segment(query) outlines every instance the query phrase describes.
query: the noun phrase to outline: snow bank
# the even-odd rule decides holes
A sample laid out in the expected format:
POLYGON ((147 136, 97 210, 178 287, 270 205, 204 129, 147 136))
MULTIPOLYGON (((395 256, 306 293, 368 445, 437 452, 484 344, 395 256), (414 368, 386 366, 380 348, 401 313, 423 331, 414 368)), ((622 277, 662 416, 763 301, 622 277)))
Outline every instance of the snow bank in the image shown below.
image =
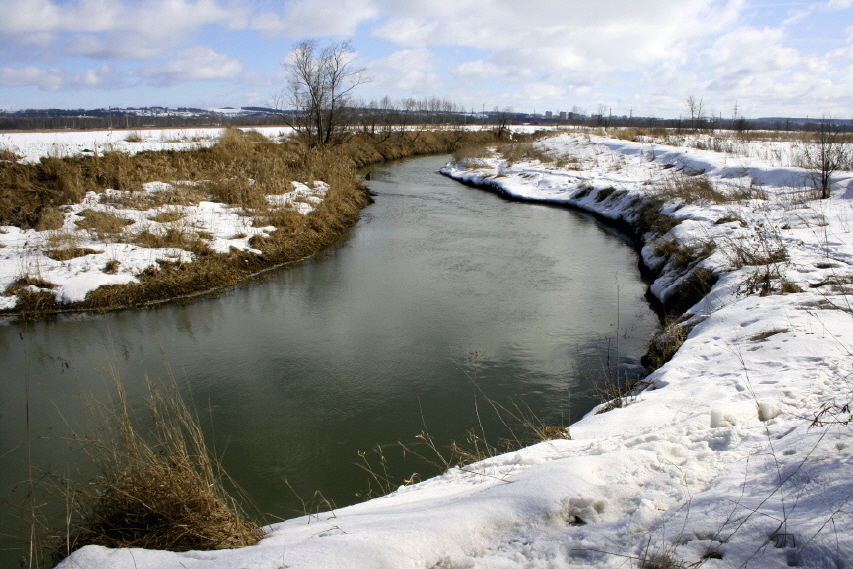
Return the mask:
MULTIPOLYGON (((631 396, 628 406, 585 417, 571 427, 572 440, 548 441, 474 464, 361 504, 271 525, 260 544, 238 550, 178 553, 86 546, 61 563, 60 568, 215 569, 250 568, 478 568, 639 567, 641 560, 720 567, 847 567, 853 557, 852 477, 853 451, 849 404, 853 398, 853 320, 847 283, 853 282, 853 210, 846 197, 851 193, 851 176, 838 177, 832 200, 801 200, 802 188, 790 183, 805 172, 752 159, 736 177, 731 165, 744 157, 695 150, 563 135, 539 143, 551 151, 576 160, 558 169, 537 162, 509 165, 497 159, 480 161, 474 170, 450 164, 444 172, 460 180, 487 185, 518 198, 571 204, 608 218, 634 222, 653 185, 676 170, 702 170, 720 192, 760 185, 768 198, 716 204, 665 204, 681 223, 659 239, 680 244, 713 243, 717 247, 699 264, 719 277, 709 294, 688 311, 689 336, 674 358, 647 378, 648 388, 631 396), (788 258, 774 263, 767 296, 756 294, 756 273, 768 267, 738 264, 738 254, 766 252, 767 247, 784 248, 788 258)), ((660 273, 651 290, 664 299, 677 285, 685 269, 650 242, 642 249, 644 259, 660 273)))

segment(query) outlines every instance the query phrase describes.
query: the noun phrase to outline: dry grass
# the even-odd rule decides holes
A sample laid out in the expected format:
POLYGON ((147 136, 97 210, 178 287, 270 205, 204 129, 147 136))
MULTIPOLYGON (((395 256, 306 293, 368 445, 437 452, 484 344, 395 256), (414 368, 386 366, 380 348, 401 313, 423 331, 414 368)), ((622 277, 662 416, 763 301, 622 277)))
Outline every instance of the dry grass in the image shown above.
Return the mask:
MULTIPOLYGON (((134 237, 122 231, 131 222, 119 216, 87 210, 77 225, 92 229, 102 239, 130 240, 150 247, 181 247, 199 254, 193 263, 161 263, 140 276, 140 283, 106 286, 89 293, 78 308, 97 309, 131 306, 160 301, 232 284, 265 268, 299 260, 334 245, 359 218, 360 210, 372 200, 358 180, 357 169, 368 164, 420 154, 452 152, 459 147, 494 143, 494 134, 485 132, 441 131, 399 133, 389 138, 359 134, 336 146, 313 149, 291 139, 277 144, 257 133, 227 129, 218 143, 206 148, 181 151, 143 152, 133 155, 112 152, 99 157, 47 158, 32 166, 0 162, 0 223, 33 228, 64 205, 80 202, 87 190, 102 193, 101 201, 125 208, 148 209, 165 205, 190 205, 204 199, 216 199, 256 217, 256 225, 277 227, 268 238, 255 238, 251 246, 262 251, 262 255, 232 251, 227 254, 211 254, 194 230, 173 227, 162 235, 147 232, 134 237), (325 199, 308 216, 270 206, 264 196, 292 191, 292 180, 310 185, 321 180, 331 187, 325 199), (142 183, 168 181, 171 187, 142 192, 142 183), (123 193, 103 193, 106 188, 120 189, 123 193)), ((13 311, 24 313, 62 308, 46 299, 20 304, 13 311)), ((170 220, 177 215, 166 212, 154 220, 170 220)))
POLYGON ((174 182, 169 189, 164 189, 154 192, 125 192, 118 194, 101 195, 100 202, 118 208, 127 209, 148 210, 163 206, 193 206, 210 197, 201 189, 201 184, 191 183, 182 183, 174 182))
POLYGON ((690 204, 699 202, 724 203, 730 200, 726 195, 715 189, 711 181, 703 175, 690 176, 682 174, 674 174, 656 185, 656 192, 662 199, 673 201, 677 200, 690 204))
MULTIPOLYGON (((570 428, 545 425, 533 416, 529 409, 514 405, 506 406, 486 397, 488 405, 509 434, 494 441, 489 439, 483 430, 479 409, 476 415, 481 424, 479 429, 469 429, 462 440, 452 442, 445 447, 440 446, 427 431, 422 431, 413 442, 397 442, 405 456, 416 457, 428 470, 432 470, 437 474, 453 468, 471 469, 470 465, 501 454, 514 451, 548 440, 571 439, 570 428)), ((382 448, 377 446, 370 452, 360 452, 357 466, 367 473, 367 489, 357 494, 360 498, 369 499, 385 495, 398 488, 402 484, 411 484, 420 481, 421 475, 416 472, 403 481, 393 479, 388 470, 388 461, 382 448)))
POLYGON ((168 227, 161 233, 153 233, 149 231, 144 231, 129 237, 127 240, 142 247, 149 248, 172 248, 183 249, 200 255, 212 253, 208 244, 202 236, 197 233, 181 227, 168 227))
POLYGON ((3 147, 0 147, 0 161, 4 161, 15 162, 22 157, 7 148, 3 147))
POLYGON ((100 251, 89 248, 73 247, 67 247, 69 248, 49 249, 44 251, 45 255, 57 261, 66 261, 75 258, 91 254, 97 254, 102 252, 100 251))
POLYGON ((19 298, 16 307, 17 311, 26 319, 31 315, 47 311, 55 310, 58 305, 55 296, 51 291, 56 286, 35 276, 25 276, 18 279, 9 286, 4 292, 5 295, 15 295, 19 298))
POLYGON ((124 218, 112 213, 91 210, 87 209, 78 214, 84 218, 74 223, 81 228, 94 230, 99 238, 102 239, 109 237, 113 237, 121 233, 125 227, 134 223, 131 219, 124 218))
POLYGON ((683 270, 693 266, 700 261, 710 256, 716 248, 716 244, 710 240, 687 245, 673 238, 671 239, 660 239, 655 242, 655 255, 667 258, 672 267, 677 270, 683 270))
POLYGON ((491 148, 485 145, 467 145, 461 148, 460 148, 453 153, 454 161, 459 162, 466 162, 480 159, 487 158, 493 155, 491 148))
POLYGON ((63 226, 65 217, 62 211, 60 211, 57 207, 50 205, 40 208, 35 227, 36 231, 57 230, 63 226))
POLYGON ((135 547, 176 551, 222 549, 251 545, 260 540, 261 532, 257 525, 249 520, 236 501, 225 490, 225 476, 218 461, 209 452, 195 415, 184 403, 174 385, 162 392, 149 383, 148 407, 150 422, 144 427, 132 419, 121 382, 116 379, 117 397, 113 403, 95 405, 101 426, 94 436, 76 438, 101 474, 87 486, 70 485, 68 527, 60 529, 61 545, 56 549, 64 556, 85 545, 94 544, 110 547, 135 547))
POLYGON ((185 213, 178 211, 164 211, 148 217, 152 221, 160 223, 171 223, 182 219, 186 217, 185 213))
POLYGON ((786 328, 774 328, 754 335, 748 338, 752 341, 762 341, 777 334, 784 333, 788 332, 790 330, 786 328))
POLYGON ((604 379, 595 385, 595 395, 602 404, 595 412, 597 414, 605 413, 614 409, 622 408, 628 405, 631 401, 634 384, 626 377, 620 380, 618 376, 614 377, 608 373, 604 379))
POLYGON ((579 164, 579 160, 573 156, 565 156, 557 154, 531 142, 517 142, 513 143, 505 143, 498 145, 496 150, 509 165, 521 162, 533 162, 537 161, 544 165, 560 168, 579 164))
POLYGON ((665 202, 659 197, 653 196, 651 197, 644 197, 642 202, 637 209, 637 217, 635 223, 637 230, 640 235, 649 235, 652 237, 665 234, 682 221, 660 212, 665 202))
POLYGON ((671 317, 667 319, 661 329, 652 339, 645 355, 641 358, 641 362, 647 375, 660 368, 671 359, 684 342, 695 324, 688 325, 683 323, 690 315, 685 315, 681 317, 671 317))
POLYGON ((108 274, 116 274, 119 269, 121 264, 118 259, 110 259, 105 265, 104 272, 108 274))

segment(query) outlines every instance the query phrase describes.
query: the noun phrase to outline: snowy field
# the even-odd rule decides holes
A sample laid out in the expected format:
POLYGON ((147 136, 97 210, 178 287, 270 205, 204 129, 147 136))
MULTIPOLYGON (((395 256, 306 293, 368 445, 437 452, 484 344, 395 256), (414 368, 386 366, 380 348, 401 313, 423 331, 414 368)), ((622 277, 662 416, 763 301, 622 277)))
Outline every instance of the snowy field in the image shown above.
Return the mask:
MULTIPOLYGON (((223 128, 177 128, 173 129, 103 130, 71 131, 16 132, 0 132, 0 149, 8 150, 22 157, 24 162, 37 162, 43 156, 61 157, 79 155, 92 155, 96 152, 116 151, 134 153, 150 150, 178 150, 208 146, 216 142, 222 133, 223 128)), ((292 131, 287 127, 257 127, 244 130, 254 130, 272 139, 276 139, 287 135, 292 131)))
POLYGON ((690 309, 681 325, 691 332, 674 358, 647 378, 647 388, 627 399, 625 407, 588 415, 570 427, 572 439, 548 441, 461 468, 362 504, 274 524, 260 544, 237 550, 179 553, 86 546, 61 563, 59 568, 118 569, 444 568, 681 567, 784 567, 841 568, 853 566, 853 434, 849 425, 853 395, 853 234, 853 176, 847 171, 837 175, 830 200, 812 200, 803 186, 810 172, 763 156, 759 147, 744 153, 725 153, 564 133, 536 144, 562 160, 552 164, 487 158, 445 167, 447 175, 525 199, 570 204, 612 219, 637 224, 644 198, 681 175, 702 173, 717 193, 739 197, 730 201, 683 204, 674 194, 664 208, 681 222, 641 251, 646 264, 660 271, 651 291, 664 302, 699 268, 719 276, 708 295, 690 309), (679 257, 678 250, 705 251, 698 261, 679 257))

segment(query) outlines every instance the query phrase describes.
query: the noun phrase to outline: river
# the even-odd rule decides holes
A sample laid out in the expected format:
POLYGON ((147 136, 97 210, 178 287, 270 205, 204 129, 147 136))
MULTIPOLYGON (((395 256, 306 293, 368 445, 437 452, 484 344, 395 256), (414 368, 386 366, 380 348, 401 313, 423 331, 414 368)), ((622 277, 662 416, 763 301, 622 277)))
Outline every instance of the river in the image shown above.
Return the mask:
MULTIPOLYGON (((611 369, 633 374, 658 320, 645 300, 635 252, 618 235, 593 220, 563 208, 507 201, 493 194, 464 186, 435 173, 450 157, 423 157, 373 168, 368 184, 377 197, 347 237, 333 250, 290 267, 278 269, 217 293, 149 309, 0 326, 0 455, 3 463, 0 486, 11 505, 24 503, 29 463, 36 478, 49 471, 84 478, 93 474, 68 434, 90 430, 86 394, 102 399, 112 391, 111 366, 120 374, 135 413, 143 411, 144 377, 157 381, 171 376, 199 414, 209 442, 222 457, 227 471, 271 521, 300 514, 315 492, 338 507, 353 503, 368 489, 368 475, 356 465, 361 450, 378 461, 372 449, 381 448, 394 484, 416 471, 421 477, 436 474, 436 468, 402 457, 397 441, 411 442, 425 430, 443 447, 473 429, 492 442, 510 435, 493 406, 498 404, 552 426, 567 426, 597 404, 596 383, 611 369)), ((24 529, 5 504, 2 533, 22 536, 24 529)), ((21 551, 0 552, 1 565, 20 559, 21 551)))

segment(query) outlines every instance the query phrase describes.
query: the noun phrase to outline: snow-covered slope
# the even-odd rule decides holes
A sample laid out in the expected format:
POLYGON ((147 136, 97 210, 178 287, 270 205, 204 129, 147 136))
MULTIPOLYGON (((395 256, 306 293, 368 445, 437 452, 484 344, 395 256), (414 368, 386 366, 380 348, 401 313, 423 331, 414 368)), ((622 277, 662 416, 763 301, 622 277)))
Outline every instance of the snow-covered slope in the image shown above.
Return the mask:
POLYGON ((664 301, 700 269, 717 276, 709 293, 687 311, 688 337, 672 359, 645 379, 649 387, 629 398, 627 406, 585 417, 571 427, 572 440, 548 441, 462 468, 362 504, 275 524, 258 545, 238 550, 178 553, 86 546, 61 563, 60 568, 214 569, 251 568, 396 568, 717 567, 849 567, 853 561, 853 434, 849 425, 853 395, 853 308, 848 283, 853 282, 853 184, 848 174, 838 176, 831 200, 805 200, 802 182, 807 171, 746 156, 562 134, 538 143, 563 159, 560 167, 531 162, 509 165, 498 159, 478 160, 474 169, 449 164, 444 173, 521 198, 568 203, 608 218, 637 224, 654 188, 672 181, 673 171, 703 172, 716 191, 741 197, 738 201, 681 204, 675 196, 662 207, 682 222, 643 247, 644 262, 660 273, 651 290, 664 301), (678 250, 694 250, 693 256, 679 256, 678 250))

